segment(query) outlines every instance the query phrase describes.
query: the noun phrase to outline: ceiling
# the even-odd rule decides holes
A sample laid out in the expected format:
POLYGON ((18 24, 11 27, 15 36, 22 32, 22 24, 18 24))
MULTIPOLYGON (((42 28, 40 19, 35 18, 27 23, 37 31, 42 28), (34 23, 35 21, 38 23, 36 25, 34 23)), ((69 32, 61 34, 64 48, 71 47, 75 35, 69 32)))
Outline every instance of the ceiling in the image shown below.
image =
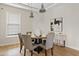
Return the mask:
MULTIPOLYGON (((4 4, 15 7, 25 9, 31 10, 32 8, 33 11, 37 11, 41 8, 41 4, 43 3, 5 3, 4 4)), ((55 3, 44 3, 43 2, 45 8, 47 9, 57 4, 55 3)))
MULTIPOLYGON (((41 3, 21 3, 21 4, 31 7, 38 9, 42 8, 41 7, 41 3)), ((55 3, 43 3, 45 8, 47 8, 54 4, 55 3)))

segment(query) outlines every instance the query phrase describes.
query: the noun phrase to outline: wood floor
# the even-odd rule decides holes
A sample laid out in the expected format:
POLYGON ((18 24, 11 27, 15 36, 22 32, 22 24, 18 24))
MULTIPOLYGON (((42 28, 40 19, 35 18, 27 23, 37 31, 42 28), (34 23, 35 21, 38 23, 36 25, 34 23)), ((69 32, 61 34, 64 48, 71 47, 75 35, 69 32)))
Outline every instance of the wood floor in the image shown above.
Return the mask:
MULTIPOLYGON (((0 49, 0 56, 23 56, 24 52, 23 54, 23 49, 21 53, 19 51, 19 44, 17 44, 15 45, 1 46, 0 49)), ((79 51, 77 51, 73 49, 65 47, 54 46, 54 56, 79 56, 79 51)), ((36 52, 34 52, 33 56, 44 56, 44 51, 43 51, 39 54, 36 52)), ((29 50, 26 50, 26 56, 30 56, 30 54, 29 50)), ((48 50, 47 54, 48 52, 48 56, 51 56, 51 50, 48 50)))

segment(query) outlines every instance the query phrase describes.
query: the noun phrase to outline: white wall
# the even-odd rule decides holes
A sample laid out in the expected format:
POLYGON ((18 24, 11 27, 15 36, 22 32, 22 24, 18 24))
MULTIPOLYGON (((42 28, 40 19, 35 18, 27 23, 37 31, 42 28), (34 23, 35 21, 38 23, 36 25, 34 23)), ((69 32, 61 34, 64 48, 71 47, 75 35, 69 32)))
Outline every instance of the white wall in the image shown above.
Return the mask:
MULTIPOLYGON (((79 50, 79 4, 60 4, 62 5, 58 5, 54 7, 53 7, 48 10, 46 15, 47 15, 45 18, 45 20, 49 20, 56 17, 63 17, 64 21, 63 26, 63 31, 67 36, 66 42, 66 46, 71 48, 79 50)), ((48 23, 49 23, 49 22, 48 21, 48 23)), ((48 26, 48 28, 49 28, 49 27, 48 26)))
POLYGON ((41 14, 42 13, 37 13, 37 15, 36 15, 34 20, 31 22, 33 22, 32 25, 33 23, 33 28, 32 28, 34 33, 38 35, 40 34, 40 30, 41 31, 45 34, 47 34, 48 30, 49 30, 49 26, 48 21, 50 20, 46 20, 45 17, 45 13, 41 14))
POLYGON ((47 34, 50 30, 50 25, 49 21, 51 21, 46 17, 49 17, 45 14, 47 13, 38 13, 36 17, 35 15, 36 19, 34 20, 33 21, 33 32, 38 35, 40 34, 41 31, 43 34, 47 34))
POLYGON ((18 37, 14 36, 15 37, 7 37, 6 32, 6 12, 10 12, 19 13, 21 14, 21 31, 22 33, 26 33, 28 31, 32 31, 32 21, 29 17, 30 12, 27 10, 20 9, 8 6, 2 5, 0 5, 0 46, 3 45, 14 44, 18 42, 18 37), (4 9, 1 9, 2 8, 4 9))

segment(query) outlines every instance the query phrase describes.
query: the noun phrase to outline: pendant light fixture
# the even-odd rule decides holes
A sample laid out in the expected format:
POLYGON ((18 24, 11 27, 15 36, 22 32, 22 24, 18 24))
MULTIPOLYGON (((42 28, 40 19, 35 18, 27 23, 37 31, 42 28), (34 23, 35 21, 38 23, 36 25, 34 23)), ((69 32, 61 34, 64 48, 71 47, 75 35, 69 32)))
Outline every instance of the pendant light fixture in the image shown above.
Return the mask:
POLYGON ((31 12, 29 17, 32 18, 34 17, 32 9, 32 2, 31 5, 31 12))
POLYGON ((35 17, 34 16, 32 11, 31 10, 30 17, 31 18, 35 17))
POLYGON ((40 8, 39 12, 42 13, 46 12, 46 8, 45 10, 44 5, 42 2, 41 6, 41 10, 40 8))

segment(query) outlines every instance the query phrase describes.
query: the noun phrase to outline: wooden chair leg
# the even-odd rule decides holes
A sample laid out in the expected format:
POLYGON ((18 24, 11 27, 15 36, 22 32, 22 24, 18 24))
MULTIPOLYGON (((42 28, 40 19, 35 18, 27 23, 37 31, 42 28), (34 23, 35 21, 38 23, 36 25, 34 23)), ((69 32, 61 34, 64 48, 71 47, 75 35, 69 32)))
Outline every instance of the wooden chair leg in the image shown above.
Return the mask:
POLYGON ((53 48, 51 48, 51 54, 53 57, 53 48))
POLYGON ((24 57, 26 54, 26 49, 24 47, 24 57))
POLYGON ((45 56, 47 56, 47 50, 45 48, 45 56))
POLYGON ((22 46, 22 45, 20 45, 20 52, 21 54, 22 46))
POLYGON ((31 56, 33 56, 33 51, 31 49, 31 56))

